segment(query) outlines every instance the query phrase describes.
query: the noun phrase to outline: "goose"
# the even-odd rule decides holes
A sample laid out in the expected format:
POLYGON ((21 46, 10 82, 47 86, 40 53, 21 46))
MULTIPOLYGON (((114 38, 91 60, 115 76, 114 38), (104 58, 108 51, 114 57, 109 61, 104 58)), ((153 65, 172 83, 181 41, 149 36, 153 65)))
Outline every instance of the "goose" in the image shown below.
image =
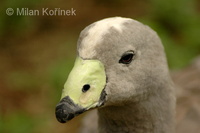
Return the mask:
POLYGON ((68 77, 63 89, 60 102, 56 106, 55 112, 57 120, 62 123, 67 122, 82 113, 89 110, 97 109, 98 121, 98 133, 175 133, 175 109, 176 105, 175 86, 171 78, 169 71, 164 48, 161 41, 156 32, 149 27, 133 19, 120 17, 111 17, 95 22, 85 28, 80 34, 77 44, 77 57, 73 68, 68 77))

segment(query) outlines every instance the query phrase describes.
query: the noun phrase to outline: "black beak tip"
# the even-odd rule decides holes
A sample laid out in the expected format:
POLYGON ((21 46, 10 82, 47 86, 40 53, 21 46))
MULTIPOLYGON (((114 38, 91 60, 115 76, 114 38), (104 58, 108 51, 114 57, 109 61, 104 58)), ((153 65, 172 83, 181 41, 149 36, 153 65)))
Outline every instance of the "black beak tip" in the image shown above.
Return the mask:
POLYGON ((76 116, 84 112, 86 110, 73 103, 71 99, 68 96, 64 98, 57 104, 55 111, 55 113, 57 120, 61 123, 65 123, 72 119, 76 116))
POLYGON ((66 120, 64 118, 65 114, 64 114, 62 109, 57 109, 56 107, 56 114, 55 112, 57 120, 61 123, 66 123, 66 120))
POLYGON ((55 112, 57 120, 61 123, 65 123, 70 120, 74 118, 75 116, 75 114, 73 113, 66 112, 68 111, 62 108, 61 109, 59 105, 57 108, 56 106, 56 114, 55 112))

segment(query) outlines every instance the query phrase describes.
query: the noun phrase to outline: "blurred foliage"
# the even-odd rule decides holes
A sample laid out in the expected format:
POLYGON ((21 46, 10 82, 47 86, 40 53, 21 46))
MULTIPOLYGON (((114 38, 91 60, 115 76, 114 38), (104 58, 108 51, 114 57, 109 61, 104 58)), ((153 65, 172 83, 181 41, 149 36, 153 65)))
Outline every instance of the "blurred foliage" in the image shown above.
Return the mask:
POLYGON ((198 4, 196 0, 174 0, 164 1, 156 0, 152 0, 152 18, 149 25, 157 31, 161 38, 166 49, 166 53, 167 55, 170 68, 180 68, 186 65, 189 61, 200 53, 200 40, 198 36, 200 35, 200 16, 198 12, 197 11, 197 6, 198 4))
POLYGON ((3 132, 16 133, 23 133, 28 132, 32 133, 30 132, 32 131, 34 127, 37 122, 36 122, 37 120, 36 119, 31 117, 23 112, 18 112, 14 114, 8 114, 10 115, 6 117, 6 121, 2 121, 1 126, 2 126, 0 130, 3 133, 3 132))
POLYGON ((30 8, 35 7, 41 3, 43 2, 39 0, 30 1, 22 0, 12 1, 14 0, 3 0, 2 3, 0 11, 1 12, 0 17, 0 34, 1 36, 6 35, 10 32, 13 34, 13 31, 16 34, 18 34, 22 32, 28 32, 32 29, 36 27, 33 26, 37 25, 35 23, 35 19, 29 16, 18 16, 15 14, 11 17, 10 18, 7 14, 6 16, 6 9, 9 8, 14 8, 12 9, 21 8, 30 8))
POLYGON ((42 133, 47 132, 51 133, 58 132, 75 132, 77 128, 69 128, 77 126, 74 122, 64 125, 60 125, 56 120, 54 114, 54 109, 56 104, 59 100, 63 86, 68 74, 72 68, 76 53, 76 42, 80 31, 89 24, 100 19, 113 16, 121 16, 136 19, 152 27, 160 36, 165 47, 170 69, 179 69, 185 66, 196 56, 200 54, 200 2, 197 0, 143 0, 139 1, 135 0, 85 0, 84 2, 79 0, 72 0, 66 1, 60 0, 56 1, 50 0, 37 0, 33 1, 19 0, 15 1, 11 0, 2 0, 0 3, 0 57, 1 63, 0 68, 1 72, 0 83, 0 133, 42 133), (77 10, 77 15, 68 17, 58 16, 7 16, 5 10, 10 7, 14 9, 26 7, 32 9, 40 9, 44 7, 55 8, 59 7, 64 9, 73 8, 77 10))

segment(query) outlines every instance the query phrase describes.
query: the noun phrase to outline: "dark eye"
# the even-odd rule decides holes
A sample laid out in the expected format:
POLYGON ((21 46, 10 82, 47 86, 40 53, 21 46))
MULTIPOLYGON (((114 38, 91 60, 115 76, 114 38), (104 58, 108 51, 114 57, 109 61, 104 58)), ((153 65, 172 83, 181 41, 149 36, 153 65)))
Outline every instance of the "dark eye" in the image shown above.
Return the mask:
POLYGON ((132 60, 134 55, 135 55, 133 51, 129 51, 125 53, 124 53, 119 61, 119 63, 127 64, 131 63, 132 60))

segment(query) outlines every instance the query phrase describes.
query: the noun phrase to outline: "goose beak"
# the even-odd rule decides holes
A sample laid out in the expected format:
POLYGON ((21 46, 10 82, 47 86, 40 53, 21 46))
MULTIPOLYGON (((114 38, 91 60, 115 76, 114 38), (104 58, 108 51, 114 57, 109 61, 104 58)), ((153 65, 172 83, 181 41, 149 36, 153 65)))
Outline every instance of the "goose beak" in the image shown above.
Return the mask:
POLYGON ((84 60, 79 57, 77 57, 74 67, 70 73, 68 79, 65 84, 64 87, 61 98, 61 101, 57 104, 56 109, 56 117, 59 122, 64 123, 70 120, 76 116, 92 108, 94 108, 102 105, 104 102, 106 94, 104 90, 106 83, 106 76, 104 66, 99 60, 84 60))

